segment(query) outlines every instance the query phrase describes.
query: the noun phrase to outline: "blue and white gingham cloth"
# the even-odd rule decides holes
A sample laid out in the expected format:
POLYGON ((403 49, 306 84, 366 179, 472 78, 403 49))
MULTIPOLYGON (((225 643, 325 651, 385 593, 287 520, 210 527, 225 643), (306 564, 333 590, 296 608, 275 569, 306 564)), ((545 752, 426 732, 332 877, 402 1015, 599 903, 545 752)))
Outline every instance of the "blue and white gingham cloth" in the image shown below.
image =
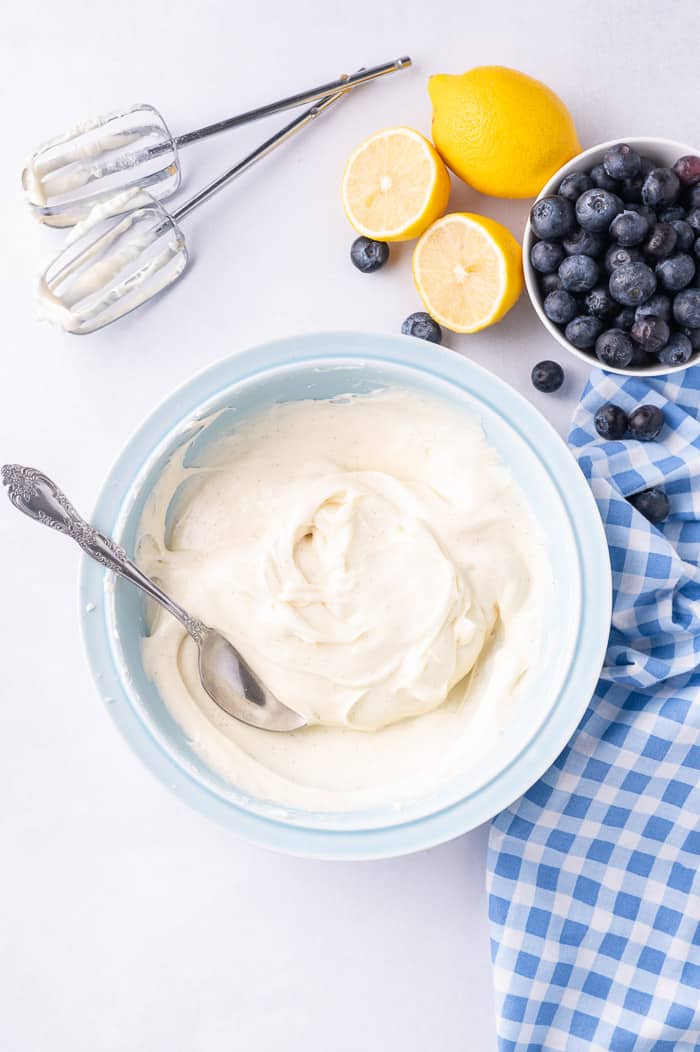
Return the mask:
POLYGON ((649 382, 594 372, 575 415, 569 441, 597 501, 609 542, 614 588, 612 628, 606 660, 593 700, 572 740, 548 772, 515 805, 497 817, 491 828, 488 867, 489 913, 501 1052, 593 1052, 689 1052, 700 1049, 700 542, 700 367, 649 382), (593 416, 600 405, 610 400, 629 410, 643 402, 663 406, 667 424, 656 442, 605 442, 594 433, 593 416), (649 524, 624 498, 658 483, 672 502, 670 517, 658 528, 649 524))

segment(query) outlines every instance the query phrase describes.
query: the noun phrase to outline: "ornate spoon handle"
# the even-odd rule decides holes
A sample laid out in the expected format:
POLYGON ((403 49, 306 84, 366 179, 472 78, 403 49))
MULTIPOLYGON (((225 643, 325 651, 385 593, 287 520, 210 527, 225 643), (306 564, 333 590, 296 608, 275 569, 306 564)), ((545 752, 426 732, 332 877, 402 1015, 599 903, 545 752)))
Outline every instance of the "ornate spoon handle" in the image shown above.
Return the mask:
POLYGON ((37 521, 71 537, 88 556, 136 586, 174 615, 198 643, 206 631, 206 625, 192 617, 166 594, 129 559, 124 549, 84 520, 55 483, 42 473, 34 469, 18 465, 5 465, 2 469, 2 482, 7 487, 10 500, 18 509, 37 521))

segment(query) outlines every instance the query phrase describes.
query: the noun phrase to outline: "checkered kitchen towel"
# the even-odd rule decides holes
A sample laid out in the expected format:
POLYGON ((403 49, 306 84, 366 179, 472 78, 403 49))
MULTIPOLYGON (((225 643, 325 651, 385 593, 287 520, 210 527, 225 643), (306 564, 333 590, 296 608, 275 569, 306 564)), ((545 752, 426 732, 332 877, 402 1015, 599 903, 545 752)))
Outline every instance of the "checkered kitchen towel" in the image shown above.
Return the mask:
POLYGON ((613 621, 606 662, 593 699, 573 739, 548 772, 514 806, 497 817, 491 829, 488 868, 489 908, 501 1052, 591 1052, 689 1052, 700 1049, 700 564, 700 367, 677 375, 646 381, 594 372, 576 413, 569 441, 597 501, 606 528, 614 579, 613 621), (667 424, 657 442, 605 442, 596 435, 592 419, 598 407, 609 400, 629 411, 643 402, 663 406, 667 424), (659 529, 649 524, 624 498, 659 483, 670 498, 671 514, 659 529))

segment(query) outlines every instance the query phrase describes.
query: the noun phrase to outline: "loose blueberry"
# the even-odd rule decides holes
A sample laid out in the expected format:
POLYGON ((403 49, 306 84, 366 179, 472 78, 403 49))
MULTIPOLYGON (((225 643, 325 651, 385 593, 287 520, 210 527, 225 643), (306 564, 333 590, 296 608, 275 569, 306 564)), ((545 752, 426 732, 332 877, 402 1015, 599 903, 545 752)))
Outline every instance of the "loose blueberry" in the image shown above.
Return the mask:
POLYGON ((670 332, 668 324, 660 318, 652 316, 648 316, 636 319, 630 332, 632 339, 648 354, 654 354, 658 352, 668 343, 670 332))
POLYGON ((659 362, 665 365, 679 365, 684 364, 691 358, 693 351, 691 340, 683 333, 679 331, 672 333, 667 344, 657 355, 659 362))
POLYGON ((633 211, 626 210, 615 217, 610 225, 610 234, 622 247, 628 247, 640 244, 647 236, 649 229, 649 223, 645 216, 633 211))
POLYGON ((542 274, 538 275, 539 279, 539 285, 543 296, 547 295, 551 292, 561 288, 561 284, 558 276, 555 272, 551 274, 542 274))
POLYGON ((647 219, 650 229, 657 221, 658 217, 656 212, 650 206, 640 203, 625 201, 625 210, 635 212, 643 216, 647 219))
POLYGON ((543 309, 546 316, 554 323, 560 325, 566 325, 576 316, 577 310, 577 304, 575 298, 568 292, 562 289, 558 289, 549 293, 544 300, 543 309))
POLYGON ((565 255, 565 251, 562 245, 558 242, 543 240, 535 243, 532 247, 530 254, 530 260, 533 267, 537 270, 543 273, 551 273, 557 270, 565 255))
POLYGON ((638 246, 626 248, 613 243, 607 250, 605 258, 605 269, 610 275, 615 268, 623 265, 643 261, 643 255, 638 246))
POLYGON ((605 246, 604 238, 601 235, 584 230, 577 226, 575 230, 568 236, 562 240, 562 244, 567 254, 572 255, 582 254, 593 257, 597 257, 601 255, 605 246))
POLYGON ((688 210, 692 210, 695 208, 700 207, 700 184, 686 189, 684 196, 684 204, 688 210))
POLYGON ((389 257, 389 247, 387 243, 360 236, 353 241, 350 252, 351 260, 355 267, 363 273, 371 273, 381 268, 387 261, 389 257))
POLYGON ((700 234, 700 206, 696 206, 687 212, 686 221, 695 232, 697 236, 700 234))
POLYGON ((650 441, 658 437, 664 425, 664 414, 658 406, 650 404, 646 404, 636 408, 629 416, 628 423, 629 434, 632 438, 642 441, 650 441))
POLYGON ((599 319, 589 315, 580 315, 567 324, 565 330, 565 337, 573 346, 579 349, 589 349, 593 347, 603 328, 603 324, 599 319))
POLYGON ((612 299, 606 286, 597 286, 587 293, 584 302, 587 313, 603 320, 608 318, 617 310, 617 305, 612 299))
POLYGON ((677 241, 677 234, 671 223, 661 222, 657 222, 652 229, 644 245, 644 253, 649 256, 655 259, 661 259, 671 255, 675 249, 677 241))
POLYGON ((673 166, 673 169, 682 184, 686 186, 693 186, 700 183, 700 156, 694 155, 687 155, 678 159, 673 166))
POLYGON ((620 185, 618 181, 610 177, 607 173, 602 163, 593 167, 590 172, 590 177, 596 187, 615 193, 620 189, 620 185))
POLYGON ((564 373, 560 364, 550 360, 545 360, 535 365, 532 370, 531 375, 532 384, 538 390, 545 393, 551 393, 557 390, 562 386, 564 379, 564 373))
POLYGON ((550 195, 535 202, 530 212, 530 220, 533 231, 538 238, 545 239, 559 240, 572 232, 575 226, 574 208, 572 202, 566 198, 556 195, 550 195))
POLYGON ((649 521, 653 524, 658 524, 667 518, 670 510, 670 504, 665 492, 656 486, 629 498, 631 504, 649 521))
POLYGON ((627 144, 621 143, 612 147, 605 152, 603 159, 603 166, 608 176, 615 180, 631 179, 641 173, 641 156, 627 144))
POLYGON ((674 220, 685 219, 686 209, 679 205, 675 206, 668 207, 659 211, 658 218, 661 222, 672 223, 674 220))
POLYGON ((586 190, 592 188, 594 184, 590 176, 583 172, 574 171, 565 176, 561 183, 557 192, 559 196, 561 196, 573 202, 586 190))
POLYGON ((612 327, 626 331, 630 331, 635 320, 635 310, 631 307, 623 307, 612 317, 612 327))
POLYGON ((659 167, 654 169, 647 175, 642 188, 642 198, 643 202, 653 207, 674 205, 680 193, 680 181, 676 173, 670 168, 659 167))
POLYGON ((652 270, 645 263, 635 262, 615 267, 610 277, 609 284, 609 291, 615 301, 625 306, 635 307, 647 300, 656 290, 657 280, 652 270))
POLYGON ((639 305, 635 311, 635 321, 639 321, 640 318, 647 318, 650 316, 654 318, 660 318, 665 322, 671 321, 671 297, 665 295, 664 292, 656 292, 655 296, 649 296, 649 298, 639 305))
POLYGON ((407 317, 402 324, 401 331, 403 334, 410 335, 439 345, 442 341, 442 331, 440 327, 428 313, 424 312, 414 312, 407 317))
POLYGON ((685 253, 678 253, 658 262, 655 269, 658 281, 662 288, 668 291, 680 291, 690 284, 695 274, 695 264, 691 256, 685 253))
POLYGON ((623 209, 623 202, 618 196, 603 189, 591 189, 584 192, 578 199, 575 206, 576 218, 583 229, 596 233, 600 233, 608 229, 613 220, 623 209))
POLYGON ((595 352, 600 361, 606 365, 618 368, 625 368, 631 363, 634 352, 634 347, 630 336, 621 329, 609 329, 601 334, 595 342, 595 352))
POLYGON ((671 314, 672 306, 670 297, 662 293, 657 293, 635 309, 635 320, 650 316, 658 317, 668 323, 671 318, 671 314))
POLYGON ((689 253, 692 249, 696 235, 689 223, 682 219, 675 219, 670 221, 671 225, 676 233, 676 246, 677 251, 689 253))
POLYGON ((679 332, 687 337, 691 344, 691 348, 693 353, 700 351, 700 328, 695 328, 681 327, 679 332))
POLYGON ((600 408, 594 416, 594 425, 597 432, 602 438, 613 440, 620 440, 624 438, 627 431, 628 423, 627 415, 622 408, 612 403, 608 403, 600 408))
POLYGON ((673 316, 676 322, 681 326, 693 329, 700 328, 700 289, 685 289, 677 294, 674 298, 673 303, 673 316))
POLYGON ((583 292, 592 289, 598 281, 599 271, 598 265, 591 257, 584 255, 572 255, 566 257, 560 265, 558 271, 559 278, 564 289, 574 292, 583 292))

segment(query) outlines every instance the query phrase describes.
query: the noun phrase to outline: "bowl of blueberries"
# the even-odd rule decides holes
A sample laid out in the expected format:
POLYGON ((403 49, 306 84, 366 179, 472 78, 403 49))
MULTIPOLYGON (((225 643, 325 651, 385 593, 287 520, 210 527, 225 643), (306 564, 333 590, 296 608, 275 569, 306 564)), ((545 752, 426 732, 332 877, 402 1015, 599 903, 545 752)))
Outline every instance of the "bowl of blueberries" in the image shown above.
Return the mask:
POLYGON ((544 188, 532 207, 524 235, 523 256, 527 292, 541 321, 562 346, 581 359, 615 373, 654 376, 682 370, 700 360, 700 152, 681 143, 655 138, 636 138, 602 144, 585 151, 561 168, 544 188))

